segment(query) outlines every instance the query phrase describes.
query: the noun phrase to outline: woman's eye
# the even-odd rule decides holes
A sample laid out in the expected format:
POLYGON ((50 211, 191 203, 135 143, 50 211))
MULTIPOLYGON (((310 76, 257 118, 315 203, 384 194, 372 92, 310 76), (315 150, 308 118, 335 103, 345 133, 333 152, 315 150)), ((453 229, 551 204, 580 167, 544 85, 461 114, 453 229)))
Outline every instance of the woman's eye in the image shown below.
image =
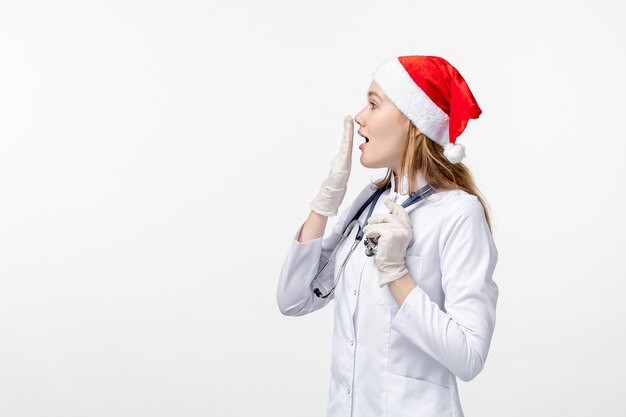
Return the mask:
POLYGON ((374 108, 375 106, 376 105, 372 102, 370 102, 371 108, 374 108))

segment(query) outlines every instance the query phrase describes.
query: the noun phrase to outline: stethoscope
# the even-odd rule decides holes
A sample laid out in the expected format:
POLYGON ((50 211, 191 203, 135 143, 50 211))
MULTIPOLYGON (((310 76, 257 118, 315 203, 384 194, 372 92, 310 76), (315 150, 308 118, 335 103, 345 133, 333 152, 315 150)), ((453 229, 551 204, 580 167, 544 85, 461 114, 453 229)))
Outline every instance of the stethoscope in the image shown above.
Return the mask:
MULTIPOLYGON (((339 280, 343 274, 344 268, 348 260, 356 248, 358 244, 363 238, 364 234, 363 230, 366 225, 381 194, 391 187, 390 182, 387 186, 378 190, 364 203, 344 230, 340 240, 328 259, 314 277, 310 284, 310 288, 317 297, 322 298, 328 297, 334 290, 339 280), (354 242, 340 269, 339 276, 332 289, 324 296, 318 287, 314 287, 314 283, 329 263, 335 256, 336 252, 343 242, 351 233, 355 225, 360 225, 354 242), (371 204, 369 211, 362 227, 358 219, 367 206, 371 204)), ((435 192, 435 190, 427 184, 407 198, 401 205, 406 208, 435 192)), ((375 255, 377 250, 378 237, 374 238, 370 238, 366 237, 364 241, 366 256, 370 257, 375 255)))

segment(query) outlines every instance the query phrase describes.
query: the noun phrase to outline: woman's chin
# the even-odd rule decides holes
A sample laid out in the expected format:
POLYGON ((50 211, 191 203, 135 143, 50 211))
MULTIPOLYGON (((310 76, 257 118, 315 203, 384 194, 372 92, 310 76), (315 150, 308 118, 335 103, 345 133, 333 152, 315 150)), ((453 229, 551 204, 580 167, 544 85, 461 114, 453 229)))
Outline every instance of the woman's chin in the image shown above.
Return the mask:
POLYGON ((370 161, 362 154, 360 158, 360 162, 363 167, 373 169, 380 168, 385 167, 387 167, 380 164, 378 164, 372 161, 370 161))

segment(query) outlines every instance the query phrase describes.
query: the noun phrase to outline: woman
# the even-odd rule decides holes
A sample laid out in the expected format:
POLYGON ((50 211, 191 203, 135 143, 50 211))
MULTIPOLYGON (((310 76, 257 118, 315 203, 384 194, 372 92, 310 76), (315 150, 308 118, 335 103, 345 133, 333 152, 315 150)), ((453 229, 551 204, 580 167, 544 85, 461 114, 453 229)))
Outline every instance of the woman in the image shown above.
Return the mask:
POLYGON ((467 168, 460 162, 465 155, 463 146, 455 143, 470 118, 477 118, 482 113, 462 76, 443 58, 431 56, 389 57, 374 73, 368 92, 368 105, 353 119, 360 125, 359 134, 366 141, 359 146, 362 165, 369 168, 388 168, 387 175, 379 181, 365 186, 353 203, 342 211, 330 235, 323 237, 328 216, 336 215, 344 197, 351 167, 353 120, 348 115, 344 121, 344 134, 341 149, 332 161, 330 172, 310 206, 310 215, 294 236, 281 271, 277 288, 277 300, 281 313, 291 316, 307 315, 335 300, 335 306, 328 416, 463 416, 456 380, 470 381, 483 369, 494 329, 498 287, 491 278, 498 258, 488 215, 467 168), (358 244, 359 233, 367 245, 358 244))

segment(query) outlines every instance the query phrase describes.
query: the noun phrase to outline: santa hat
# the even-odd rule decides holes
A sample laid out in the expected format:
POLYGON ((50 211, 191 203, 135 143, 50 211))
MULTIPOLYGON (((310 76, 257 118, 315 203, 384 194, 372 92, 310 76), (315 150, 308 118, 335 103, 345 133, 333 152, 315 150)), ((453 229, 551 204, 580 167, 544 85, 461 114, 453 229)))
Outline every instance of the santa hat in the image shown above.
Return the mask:
POLYGON ((392 56, 387 59, 372 73, 372 77, 387 96, 405 116, 409 118, 418 129, 430 139, 444 147, 444 155, 453 163, 459 163, 465 156, 465 148, 460 144, 456 144, 456 139, 464 130, 469 119, 477 119, 482 112, 465 81, 457 69, 440 56, 392 56))

